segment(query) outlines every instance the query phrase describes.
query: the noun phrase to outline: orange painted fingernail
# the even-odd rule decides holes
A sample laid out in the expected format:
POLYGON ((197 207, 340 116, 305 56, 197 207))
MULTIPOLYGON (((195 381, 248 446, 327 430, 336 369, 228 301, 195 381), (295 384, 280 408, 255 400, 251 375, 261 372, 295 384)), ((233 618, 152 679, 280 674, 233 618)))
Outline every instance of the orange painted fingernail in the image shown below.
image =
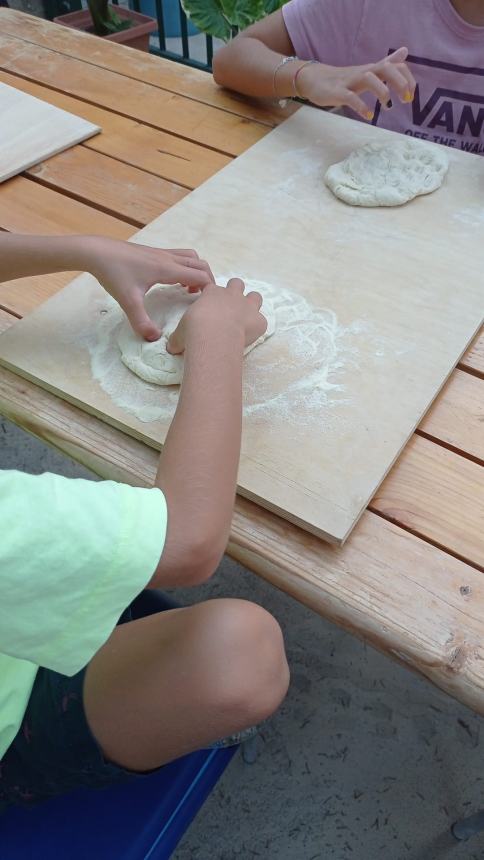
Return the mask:
POLYGON ((404 95, 404 102, 412 102, 413 100, 413 96, 411 92, 407 90, 404 95))
POLYGON ((374 112, 370 111, 367 111, 366 116, 366 117, 369 121, 373 120, 374 116, 374 112))

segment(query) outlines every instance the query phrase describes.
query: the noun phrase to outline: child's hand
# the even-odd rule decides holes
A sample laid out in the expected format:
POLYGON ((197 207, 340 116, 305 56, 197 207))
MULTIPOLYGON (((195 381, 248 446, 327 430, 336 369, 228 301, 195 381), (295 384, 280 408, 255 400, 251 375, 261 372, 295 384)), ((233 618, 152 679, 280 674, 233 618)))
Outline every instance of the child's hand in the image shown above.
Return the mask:
POLYGON ((179 283, 188 288, 190 292, 196 292, 203 289, 215 280, 207 263, 199 258, 194 250, 162 250, 132 243, 98 237, 91 237, 87 240, 88 264, 86 270, 91 272, 106 290, 120 305, 126 314, 134 331, 147 340, 152 341, 160 338, 161 332, 147 314, 144 304, 144 295, 155 283, 175 284, 179 283))
POLYGON ((297 88, 300 95, 314 104, 320 106, 348 106, 364 119, 371 120, 373 115, 359 95, 365 92, 372 93, 386 108, 391 97, 392 89, 402 102, 412 102, 416 84, 412 74, 405 62, 408 55, 408 49, 403 47, 374 64, 339 68, 320 64, 311 64, 301 69, 297 79, 297 88))
POLYGON ((239 327, 243 337, 244 346, 247 347, 264 334, 267 328, 267 321, 260 311, 263 299, 259 293, 253 291, 244 296, 244 282, 237 278, 232 278, 225 289, 214 284, 206 287, 202 295, 186 312, 168 341, 167 350, 173 354, 178 354, 183 352, 192 332, 203 330, 211 330, 215 339, 217 331, 225 327, 235 328, 239 327))

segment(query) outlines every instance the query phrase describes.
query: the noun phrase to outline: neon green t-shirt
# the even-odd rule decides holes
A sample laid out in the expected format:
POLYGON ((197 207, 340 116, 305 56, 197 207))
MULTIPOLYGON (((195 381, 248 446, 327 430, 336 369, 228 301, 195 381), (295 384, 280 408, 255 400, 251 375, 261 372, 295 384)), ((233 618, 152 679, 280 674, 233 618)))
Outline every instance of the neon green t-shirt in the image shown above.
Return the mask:
POLYGON ((102 482, 69 479, 48 473, 38 476, 4 470, 0 475, 0 760, 14 738, 21 724, 38 668, 42 666, 66 675, 73 675, 86 665, 111 634, 121 613, 151 579, 160 558, 166 536, 167 514, 165 498, 159 489, 143 489, 108 481, 102 482))

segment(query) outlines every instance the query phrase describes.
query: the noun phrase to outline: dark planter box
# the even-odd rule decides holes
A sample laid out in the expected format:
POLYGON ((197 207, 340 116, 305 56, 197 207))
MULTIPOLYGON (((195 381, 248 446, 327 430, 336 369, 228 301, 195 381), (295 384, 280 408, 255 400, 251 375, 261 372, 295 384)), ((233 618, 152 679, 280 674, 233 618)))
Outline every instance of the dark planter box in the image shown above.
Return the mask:
MULTIPOLYGON (((127 29, 101 37, 114 42, 121 43, 134 48, 145 51, 149 51, 149 34, 158 29, 157 21, 147 16, 119 6, 110 7, 123 19, 130 18, 134 25, 127 29)), ((89 10, 81 10, 53 18, 54 22, 71 28, 88 32, 92 32, 92 20, 89 10)))

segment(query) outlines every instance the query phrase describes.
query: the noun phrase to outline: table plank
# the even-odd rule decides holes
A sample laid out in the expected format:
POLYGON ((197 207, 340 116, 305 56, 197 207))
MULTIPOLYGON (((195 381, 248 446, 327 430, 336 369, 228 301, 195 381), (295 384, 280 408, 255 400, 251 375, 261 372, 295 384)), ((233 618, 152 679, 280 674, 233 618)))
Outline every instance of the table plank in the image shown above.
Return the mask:
POLYGON ((459 365, 473 373, 484 378, 484 327, 477 336, 463 357, 459 365))
POLYGON ((67 193, 67 195, 126 221, 134 227, 141 228, 187 195, 188 190, 158 177, 81 146, 76 146, 45 161, 29 169, 26 174, 50 188, 67 193))
MULTIPOLYGON (((482 619, 484 615, 484 580, 479 572, 381 518, 366 512, 344 548, 337 549, 245 500, 237 498, 229 545, 230 554, 272 583, 322 615, 423 674, 430 680, 480 713, 484 714, 484 663, 482 649, 482 619)), ((66 453, 102 477, 143 486, 152 486, 157 464, 156 452, 31 384, 2 369, 0 373, 0 412, 26 430, 66 453)))
POLYGON ((207 146, 229 155, 238 155, 267 134, 271 127, 169 92, 41 47, 1 34, 0 39, 0 66, 7 71, 13 72, 122 115, 207 146))
POLYGON ((2 32, 97 66, 158 87, 189 98, 271 126, 281 121, 297 109, 296 105, 290 104, 283 110, 272 101, 263 102, 249 99, 234 93, 230 93, 216 86, 211 75, 150 54, 105 41, 100 45, 96 37, 66 28, 61 29, 53 23, 12 10, 1 10, 0 15, 2 32))
POLYGON ((78 273, 71 273, 67 272, 23 278, 0 283, 0 306, 22 318, 26 315, 69 283, 78 273))
POLYGON ((0 229, 23 233, 41 233, 50 234, 97 233, 124 240, 133 234, 133 227, 127 223, 70 198, 54 190, 45 187, 22 176, 18 176, 0 185, 0 229))
POLYGON ((484 380, 461 370, 456 370, 419 426, 419 431, 430 438, 444 443, 453 449, 462 452, 484 465, 484 380))
POLYGON ((0 80, 60 108, 71 112, 101 127, 103 132, 84 143, 89 149, 106 154, 153 174, 191 189, 196 187, 232 161, 231 157, 138 122, 55 90, 0 69, 0 80))
POLYGON ((484 474, 483 467, 427 439, 414 435, 397 462, 375 495, 369 507, 373 511, 398 524, 484 571, 483 513, 484 509, 484 474))

